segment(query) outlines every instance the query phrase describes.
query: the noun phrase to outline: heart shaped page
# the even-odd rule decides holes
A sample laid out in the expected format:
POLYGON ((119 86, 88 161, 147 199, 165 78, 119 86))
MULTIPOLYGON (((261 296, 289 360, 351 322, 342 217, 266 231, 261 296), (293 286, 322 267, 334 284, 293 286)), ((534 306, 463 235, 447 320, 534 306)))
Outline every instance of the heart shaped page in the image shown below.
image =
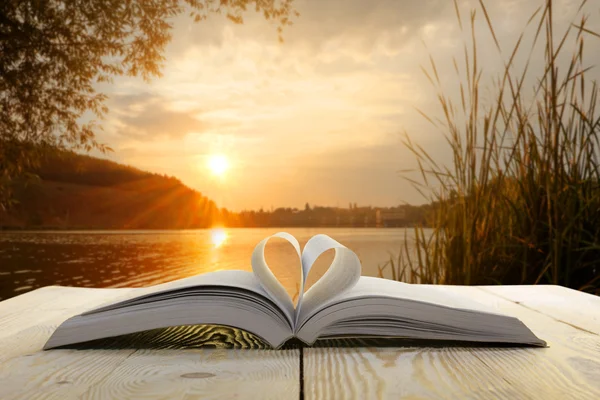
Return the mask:
MULTIPOLYGON (((253 272, 260 282, 262 286, 280 308, 286 315, 292 327, 294 324, 294 307, 293 302, 284 287, 275 276, 267 264, 264 255, 265 246, 270 239, 276 237, 283 238, 293 245, 300 259, 301 253, 299 242, 291 234, 284 232, 279 232, 264 239, 257 244, 252 254, 251 263, 253 272)), ((300 294, 303 290, 303 274, 299 270, 301 283, 300 294)))
POLYGON ((299 243, 290 233, 279 232, 262 240, 254 249, 251 261, 253 271, 265 289, 276 303, 285 313, 291 325, 295 326, 301 315, 306 315, 321 304, 354 286, 360 277, 361 271, 360 261, 354 252, 328 236, 321 234, 311 237, 301 253, 299 243), (264 250, 267 243, 273 237, 283 238, 293 245, 301 261, 300 280, 300 288, 298 304, 295 310, 292 300, 281 283, 277 279, 267 264, 264 255, 264 250), (304 287, 309 271, 319 256, 330 249, 335 249, 335 255, 331 265, 325 274, 304 294, 304 287))

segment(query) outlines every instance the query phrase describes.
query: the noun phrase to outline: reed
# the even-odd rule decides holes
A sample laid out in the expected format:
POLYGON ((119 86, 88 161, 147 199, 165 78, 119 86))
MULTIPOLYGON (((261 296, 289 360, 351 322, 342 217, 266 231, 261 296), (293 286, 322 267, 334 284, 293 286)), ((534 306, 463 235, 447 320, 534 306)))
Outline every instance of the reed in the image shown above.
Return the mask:
MULTIPOLYGON (((597 109, 598 91, 597 83, 588 79, 590 67, 583 60, 589 41, 597 53, 600 48, 600 35, 588 29, 588 17, 581 12, 586 1, 582 1, 577 20, 565 31, 558 35, 553 20, 554 0, 547 0, 532 16, 510 52, 504 52, 500 46, 484 1, 479 1, 483 18, 477 18, 477 10, 470 13, 470 37, 464 42, 464 60, 453 62, 460 86, 458 95, 453 96, 444 92, 434 59, 424 73, 437 91, 442 118, 422 114, 431 124, 442 131, 452 152, 452 165, 441 165, 406 135, 405 144, 416 158, 423 183, 408 178, 434 205, 430 219, 431 235, 421 227, 415 228, 416 243, 410 243, 406 236, 399 256, 380 268, 380 273, 390 269, 394 279, 424 283, 479 285, 496 284, 556 284, 600 294, 600 197, 598 155, 600 120, 597 109), (504 61, 503 72, 492 80, 492 85, 484 85, 482 79, 484 71, 479 62, 475 26, 482 19, 489 32, 491 41, 504 61), (516 65, 517 54, 522 56, 525 42, 533 44, 525 54, 527 62, 520 66, 516 65), (535 68, 532 58, 544 51, 542 69, 535 68)), ((464 25, 455 0, 457 19, 462 31, 464 25)))

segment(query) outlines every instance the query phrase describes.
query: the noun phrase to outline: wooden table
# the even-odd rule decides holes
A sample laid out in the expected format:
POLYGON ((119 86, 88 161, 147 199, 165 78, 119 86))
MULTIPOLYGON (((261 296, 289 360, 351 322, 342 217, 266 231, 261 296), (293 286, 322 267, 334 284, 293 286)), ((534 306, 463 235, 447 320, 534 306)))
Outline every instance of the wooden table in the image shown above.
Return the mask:
MULTIPOLYGON (((549 348, 403 346, 399 347, 326 347, 282 350, 184 349, 142 347, 109 349, 104 348, 40 351, 43 345, 58 324, 67 318, 124 293, 125 289, 83 289, 52 286, 0 302, 0 399, 68 398, 179 398, 183 399, 230 398, 317 399, 424 398, 446 398, 567 399, 600 399, 600 298, 556 286, 446 287, 446 290, 474 298, 506 314, 518 317, 537 335, 548 342, 549 348)), ((242 334, 237 340, 241 342, 252 340, 242 334)))

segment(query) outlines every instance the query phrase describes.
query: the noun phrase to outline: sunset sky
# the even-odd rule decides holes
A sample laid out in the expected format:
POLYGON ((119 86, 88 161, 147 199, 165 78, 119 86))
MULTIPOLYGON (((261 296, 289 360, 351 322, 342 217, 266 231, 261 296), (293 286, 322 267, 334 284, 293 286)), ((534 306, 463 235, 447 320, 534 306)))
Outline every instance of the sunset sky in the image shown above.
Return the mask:
MULTIPOLYGON (((391 206, 406 202, 416 204, 424 202, 423 198, 400 177, 399 170, 417 167, 414 159, 401 143, 403 131, 442 162, 450 160, 443 136, 426 122, 414 108, 436 113, 435 93, 420 70, 420 65, 428 63, 428 51, 439 61, 441 78, 450 85, 456 81, 451 62, 452 55, 462 58, 462 40, 451 0, 414 1, 410 0, 296 0, 295 6, 301 15, 283 33, 285 43, 278 43, 275 26, 252 12, 246 13, 244 25, 237 26, 220 16, 213 16, 206 21, 194 24, 186 15, 174 20, 173 40, 167 48, 164 76, 148 83, 136 78, 121 78, 98 88, 109 95, 109 113, 99 139, 114 149, 109 158, 146 170, 172 175, 216 201, 219 205, 235 210, 285 206, 303 207, 304 203, 347 207, 349 202, 367 205, 391 206), (228 168, 214 167, 214 155, 227 158, 228 168), (212 172, 224 169, 222 176, 212 172)), ((530 13, 541 2, 526 0, 487 1, 502 46, 508 51, 530 13)), ((502 68, 481 14, 477 31, 486 65, 491 71, 502 68)), ((556 15, 562 27, 574 15, 579 1, 562 0, 556 15)), ((459 1, 464 19, 477 1, 459 1)), ((598 5, 589 12, 600 12, 598 5)))

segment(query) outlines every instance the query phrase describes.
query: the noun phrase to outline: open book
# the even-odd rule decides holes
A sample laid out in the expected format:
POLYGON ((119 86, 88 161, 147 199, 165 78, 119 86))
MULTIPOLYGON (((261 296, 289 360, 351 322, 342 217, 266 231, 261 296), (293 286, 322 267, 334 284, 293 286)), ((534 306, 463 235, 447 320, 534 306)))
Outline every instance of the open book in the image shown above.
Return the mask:
POLYGON ((256 246, 251 258, 252 272, 232 270, 212 272, 146 288, 133 289, 116 301, 68 319, 58 327, 45 345, 45 349, 158 328, 183 325, 210 324, 229 326, 247 331, 261 338, 275 348, 279 348, 289 339, 295 337, 309 345, 321 338, 344 337, 395 337, 419 339, 505 343, 545 346, 545 342, 537 337, 518 319, 492 312, 476 302, 445 292, 443 287, 409 284, 372 277, 361 277, 361 265, 356 253, 326 235, 316 235, 307 242, 302 253, 298 241, 290 234, 281 232, 265 239, 256 246), (293 245, 300 260, 300 290, 296 306, 269 268, 264 257, 265 246, 271 237, 284 238, 293 245), (330 249, 336 250, 334 260, 324 275, 304 294, 304 285, 312 265, 321 254, 330 249))

